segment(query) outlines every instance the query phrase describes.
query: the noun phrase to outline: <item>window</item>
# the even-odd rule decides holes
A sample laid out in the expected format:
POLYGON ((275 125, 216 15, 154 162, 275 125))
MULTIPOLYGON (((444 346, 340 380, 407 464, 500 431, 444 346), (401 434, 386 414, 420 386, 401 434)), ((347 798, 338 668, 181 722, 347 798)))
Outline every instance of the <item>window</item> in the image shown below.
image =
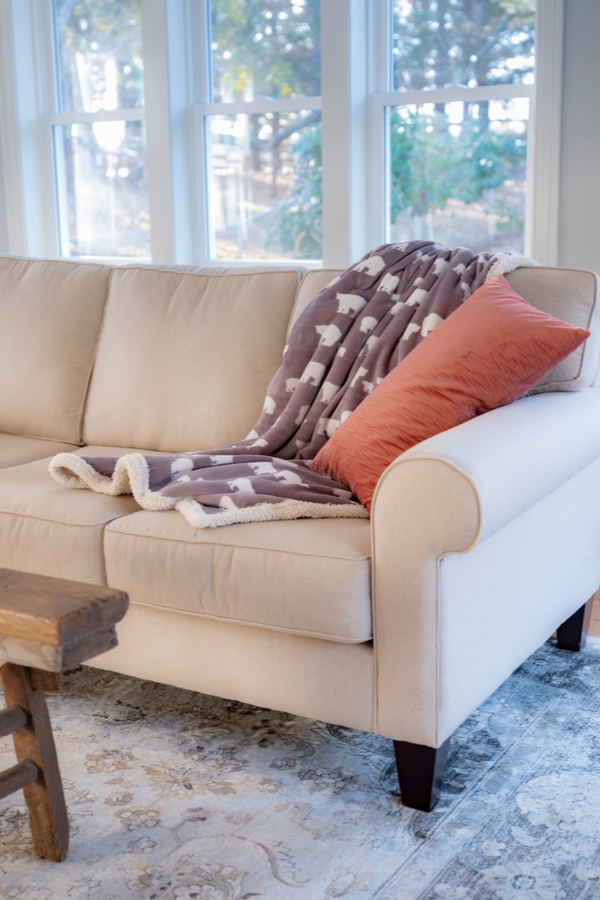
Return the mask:
POLYGON ((0 222, 8 222, 8 251, 28 255, 120 260, 132 257, 156 262, 210 265, 301 260, 309 266, 344 267, 381 242, 421 237, 482 250, 510 249, 531 254, 544 264, 557 263, 561 64, 563 0, 357 0, 5 0, 0 5, 0 172, 5 172, 0 222))
POLYGON ((391 62, 389 73, 392 90, 379 98, 385 112, 387 168, 386 237, 394 241, 427 238, 452 246, 464 245, 477 252, 507 250, 524 253, 527 186, 527 151, 531 101, 534 95, 534 0, 393 0, 391 23, 391 62))
POLYGON ((144 116, 144 83, 140 0, 54 0, 57 114, 48 117, 53 130, 61 256, 66 257, 150 257, 150 226, 144 116))
POLYGON ((319 0, 268 0, 252 4, 242 0, 212 0, 206 38, 210 43, 209 101, 200 108, 208 176, 208 237, 210 258, 269 259, 321 259, 321 213, 320 12, 319 0))

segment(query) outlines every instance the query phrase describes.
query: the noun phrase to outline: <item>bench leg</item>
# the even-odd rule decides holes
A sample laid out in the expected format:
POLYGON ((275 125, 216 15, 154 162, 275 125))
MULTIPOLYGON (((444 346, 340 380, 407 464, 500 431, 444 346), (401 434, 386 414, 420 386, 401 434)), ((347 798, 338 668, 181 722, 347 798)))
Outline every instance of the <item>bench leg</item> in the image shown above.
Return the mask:
POLYGON ((576 651, 580 651, 585 644, 586 638, 593 607, 594 599, 594 594, 590 599, 562 624, 557 628, 557 647, 561 649, 576 651))
POLYGON ((12 732, 18 763, 32 761, 40 772, 37 780, 23 787, 25 799, 28 809, 34 848, 37 855, 56 862, 63 860, 67 855, 69 839, 69 827, 63 789, 52 731, 44 693, 32 687, 30 669, 7 662, 0 671, 7 706, 21 707, 27 714, 28 720, 25 725, 12 732))
POLYGON ((394 747, 402 804, 408 807, 428 812, 432 810, 439 798, 450 744, 449 738, 437 749, 426 746, 403 741, 394 741, 394 747))

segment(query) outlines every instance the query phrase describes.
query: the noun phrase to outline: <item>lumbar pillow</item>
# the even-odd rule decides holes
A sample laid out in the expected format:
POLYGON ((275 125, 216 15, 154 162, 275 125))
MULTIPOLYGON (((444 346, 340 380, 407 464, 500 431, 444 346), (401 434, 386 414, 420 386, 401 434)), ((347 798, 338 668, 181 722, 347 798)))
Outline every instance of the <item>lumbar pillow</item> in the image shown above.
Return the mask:
POLYGON ((498 276, 478 289, 396 366, 338 429, 313 460, 310 467, 348 485, 369 511, 377 481, 387 466, 400 454, 421 441, 491 409, 505 405, 520 397, 541 380, 548 371, 578 347, 589 335, 589 331, 568 324, 534 308, 515 292, 503 276, 498 276))

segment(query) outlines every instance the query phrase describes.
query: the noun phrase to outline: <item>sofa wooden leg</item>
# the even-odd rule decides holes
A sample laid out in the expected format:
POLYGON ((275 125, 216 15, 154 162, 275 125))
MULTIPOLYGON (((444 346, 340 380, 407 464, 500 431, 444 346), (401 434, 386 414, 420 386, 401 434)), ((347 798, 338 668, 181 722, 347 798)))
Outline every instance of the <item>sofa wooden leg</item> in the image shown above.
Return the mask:
POLYGON ((450 744, 449 738, 437 749, 426 746, 403 741, 394 741, 394 747, 402 804, 408 807, 429 812, 433 809, 439 798, 450 744))
POLYGON ((577 611, 558 627, 557 632, 557 648, 579 652, 585 644, 589 622, 591 617, 595 594, 587 602, 580 607, 577 611))

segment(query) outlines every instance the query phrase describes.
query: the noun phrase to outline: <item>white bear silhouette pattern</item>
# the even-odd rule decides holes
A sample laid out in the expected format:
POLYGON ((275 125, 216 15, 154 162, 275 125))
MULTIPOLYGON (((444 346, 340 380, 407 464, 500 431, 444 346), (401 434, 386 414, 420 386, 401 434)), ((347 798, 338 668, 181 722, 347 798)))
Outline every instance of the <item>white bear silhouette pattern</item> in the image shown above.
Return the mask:
POLYGON ((361 296, 354 294, 349 294, 337 293, 336 298, 338 301, 338 313, 350 314, 350 315, 355 316, 367 305, 367 301, 361 296))
POLYGON ((361 320, 360 325, 360 331, 364 333, 369 333, 378 325, 378 321, 375 317, 366 316, 361 320))
POLYGON ((373 256, 362 260, 353 267, 355 271, 364 272, 370 276, 375 276, 385 268, 385 262, 381 256, 373 256))
POLYGON ((328 325, 315 326, 316 331, 321 335, 320 345, 328 347, 338 342, 341 337, 342 332, 340 330, 336 325, 332 324, 328 325))
POLYGON ((300 379, 301 383, 311 382, 313 386, 318 386, 320 385, 325 373, 325 365, 311 360, 307 365, 300 379))
POLYGON ((178 477, 193 470, 194 466, 192 459, 188 457, 181 457, 171 462, 171 473, 173 477, 178 477))
POLYGON ((328 381, 325 381, 322 386, 322 392, 320 398, 321 402, 326 403, 333 399, 335 395, 339 390, 340 386, 332 383, 328 381))
POLYGON ((383 291, 387 293, 392 294, 399 282, 399 277, 388 273, 383 276, 379 285, 378 290, 383 291))

